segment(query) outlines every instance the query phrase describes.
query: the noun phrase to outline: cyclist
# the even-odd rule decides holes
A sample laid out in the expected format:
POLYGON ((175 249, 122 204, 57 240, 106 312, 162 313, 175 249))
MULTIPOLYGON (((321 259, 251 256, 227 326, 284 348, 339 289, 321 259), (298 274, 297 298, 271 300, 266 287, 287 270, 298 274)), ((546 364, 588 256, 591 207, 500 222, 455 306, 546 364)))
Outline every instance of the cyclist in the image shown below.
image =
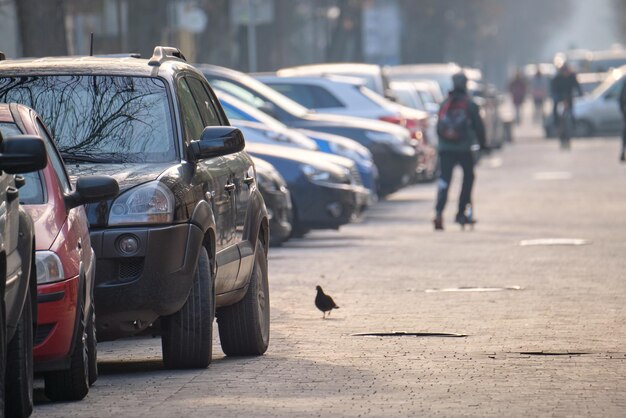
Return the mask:
MULTIPOLYGON (((552 79, 550 87, 553 100, 553 114, 554 126, 558 128, 560 125, 560 118, 558 112, 558 107, 560 103, 563 103, 565 108, 572 110, 573 98, 575 93, 582 97, 582 90, 580 85, 578 82, 576 73, 571 68, 567 62, 563 62, 558 70, 556 76, 552 79)), ((574 119, 574 115, 572 113, 572 119, 574 119)))

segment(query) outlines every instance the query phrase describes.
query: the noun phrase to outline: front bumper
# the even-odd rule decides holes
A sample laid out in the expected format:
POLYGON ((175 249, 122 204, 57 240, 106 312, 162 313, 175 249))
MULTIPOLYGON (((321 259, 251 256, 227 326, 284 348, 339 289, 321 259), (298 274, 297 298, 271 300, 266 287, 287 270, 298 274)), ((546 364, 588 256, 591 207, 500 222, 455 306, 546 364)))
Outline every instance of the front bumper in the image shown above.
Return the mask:
POLYGON ((387 195, 396 191, 408 184, 414 178, 417 166, 417 156, 415 153, 411 154, 405 153, 397 153, 392 150, 382 146, 378 146, 371 150, 375 164, 378 168, 379 174, 379 195, 387 195))
POLYGON ((172 314, 180 309, 185 302, 189 293, 203 238, 202 229, 192 224, 180 224, 176 225, 125 228, 121 227, 90 231, 90 237, 97 261, 96 267, 95 304, 97 310, 96 323, 99 341, 110 340, 135 334, 148 327, 157 317, 172 314), (119 247, 120 240, 128 236, 134 236, 138 242, 137 252, 131 254, 124 253, 119 247))
POLYGON ((265 202, 268 213, 270 232, 270 243, 273 245, 278 245, 288 239, 292 230, 292 207, 290 194, 288 190, 284 187, 280 189, 271 191, 263 188, 259 188, 265 202))
POLYGON ((369 198, 369 192, 365 188, 351 185, 326 183, 317 183, 306 181, 306 183, 290 186, 297 227, 301 229, 337 229, 342 225, 350 222, 360 205, 369 198))
POLYGON ((69 363, 77 318, 77 311, 79 292, 79 275, 56 283, 46 284, 38 284, 37 289, 37 301, 38 305, 37 324, 37 331, 35 336, 33 353, 36 371, 46 371, 63 368, 64 361, 69 363))

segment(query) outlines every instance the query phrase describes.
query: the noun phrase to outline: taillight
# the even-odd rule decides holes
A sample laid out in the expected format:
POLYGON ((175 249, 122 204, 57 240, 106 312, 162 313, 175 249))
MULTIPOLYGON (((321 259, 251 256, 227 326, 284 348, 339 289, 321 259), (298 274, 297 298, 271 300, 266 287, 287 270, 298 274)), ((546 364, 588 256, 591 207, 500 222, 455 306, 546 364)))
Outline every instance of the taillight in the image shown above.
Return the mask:
POLYGON ((406 119, 405 119, 400 116, 392 115, 394 116, 383 116, 379 118, 379 120, 390 123, 399 125, 404 126, 406 127, 407 123, 406 119))

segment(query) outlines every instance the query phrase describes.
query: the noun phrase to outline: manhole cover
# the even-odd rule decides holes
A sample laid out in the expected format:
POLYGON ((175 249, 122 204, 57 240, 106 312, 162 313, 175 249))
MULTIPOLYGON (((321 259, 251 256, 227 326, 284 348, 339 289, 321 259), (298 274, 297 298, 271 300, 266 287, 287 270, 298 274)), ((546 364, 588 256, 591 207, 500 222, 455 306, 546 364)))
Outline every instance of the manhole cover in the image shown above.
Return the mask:
POLYGON ((572 174, 569 172, 538 172, 533 175, 534 180, 568 180, 572 178, 572 174))
POLYGON ((351 334, 351 336, 364 337, 446 337, 455 338, 468 337, 465 334, 447 333, 416 332, 394 331, 390 332, 384 332, 362 333, 351 334))
POLYGON ((544 238, 542 239, 536 239, 524 240, 520 241, 519 245, 522 246, 578 246, 587 245, 591 242, 583 239, 575 238, 544 238))
POLYGON ((565 351, 528 351, 524 352, 518 353, 522 355, 539 356, 574 356, 587 355, 592 353, 587 352, 565 351))
POLYGON ((423 292, 429 293, 442 292, 486 292, 509 291, 514 291, 523 290, 522 286, 507 286, 505 287, 465 287, 443 288, 439 288, 427 289, 423 292))

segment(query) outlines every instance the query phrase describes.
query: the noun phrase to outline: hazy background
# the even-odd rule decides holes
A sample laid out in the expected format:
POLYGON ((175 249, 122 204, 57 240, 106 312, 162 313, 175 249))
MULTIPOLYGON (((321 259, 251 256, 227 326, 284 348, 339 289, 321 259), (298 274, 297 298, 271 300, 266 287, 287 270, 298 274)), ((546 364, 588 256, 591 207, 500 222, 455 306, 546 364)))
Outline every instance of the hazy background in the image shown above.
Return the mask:
POLYGON ((488 78, 500 85, 515 67, 532 62, 551 61, 554 53, 571 48, 606 49, 619 42, 626 43, 626 0, 0 0, 0 49, 10 57, 79 54, 89 54, 90 33, 94 33, 94 54, 139 52, 144 56, 151 56, 155 44, 178 46, 191 62, 213 63, 243 70, 269 71, 285 66, 317 62, 342 61, 360 61, 384 64, 457 61, 461 64, 481 68, 488 78))

